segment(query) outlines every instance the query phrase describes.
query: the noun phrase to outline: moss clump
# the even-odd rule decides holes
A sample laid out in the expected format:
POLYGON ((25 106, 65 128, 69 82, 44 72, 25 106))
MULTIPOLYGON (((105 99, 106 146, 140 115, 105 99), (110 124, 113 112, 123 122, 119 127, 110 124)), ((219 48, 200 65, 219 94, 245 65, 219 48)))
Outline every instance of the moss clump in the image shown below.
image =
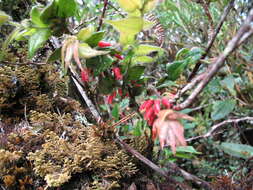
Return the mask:
POLYGON ((27 112, 27 113, 31 110, 39 110, 40 112, 44 112, 51 111, 58 100, 58 98, 62 96, 65 97, 67 94, 67 78, 60 78, 59 73, 56 68, 52 65, 34 66, 28 65, 26 66, 0 66, 0 116, 5 119, 12 118, 12 123, 17 123, 24 117, 24 113, 27 112), (15 115, 15 118, 12 116, 15 115))

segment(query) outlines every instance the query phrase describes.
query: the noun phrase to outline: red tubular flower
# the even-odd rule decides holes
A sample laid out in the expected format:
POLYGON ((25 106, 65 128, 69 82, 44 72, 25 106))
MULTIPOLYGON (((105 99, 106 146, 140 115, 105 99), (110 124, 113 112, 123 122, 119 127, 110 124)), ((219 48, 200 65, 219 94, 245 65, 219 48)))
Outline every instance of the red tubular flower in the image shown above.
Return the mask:
POLYGON ((157 114, 159 113, 160 109, 160 102, 162 101, 158 100, 154 100, 154 113, 157 114))
POLYGON ((123 93, 121 88, 118 89, 118 93, 122 98, 123 93))
POLYGON ((156 116, 154 113, 149 117, 148 124, 150 126, 152 126, 155 120, 156 116))
POLYGON ((162 103, 166 108, 170 109, 172 106, 171 102, 166 98, 164 96, 162 99, 162 103))
POLYGON ((116 80, 122 80, 123 78, 123 76, 122 75, 119 67, 115 67, 112 69, 114 74, 116 78, 116 80))
POLYGON ((102 48, 109 47, 111 46, 111 43, 102 41, 100 41, 99 43, 98 41, 98 46, 102 48))
POLYGON ((140 111, 149 109, 153 104, 154 102, 154 100, 146 100, 140 107, 139 109, 140 111))
POLYGON ((148 121, 149 121, 152 116, 153 114, 154 116, 154 110, 152 106, 151 108, 147 109, 146 110, 145 114, 144 115, 144 119, 148 121))
POLYGON ((115 90, 112 94, 107 97, 107 100, 108 104, 112 104, 113 101, 116 96, 116 92, 115 90))
POLYGON ((125 59, 124 58, 122 55, 118 54, 114 54, 115 57, 121 60, 125 59))
POLYGON ((81 78, 83 82, 88 82, 89 80, 89 73, 87 69, 82 69, 81 72, 81 78))

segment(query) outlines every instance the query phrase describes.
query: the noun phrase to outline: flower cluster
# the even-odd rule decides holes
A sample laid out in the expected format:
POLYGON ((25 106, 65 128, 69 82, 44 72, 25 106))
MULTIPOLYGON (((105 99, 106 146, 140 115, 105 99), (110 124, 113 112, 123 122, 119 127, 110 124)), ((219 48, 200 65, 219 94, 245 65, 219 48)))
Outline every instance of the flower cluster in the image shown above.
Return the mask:
POLYGON ((172 102, 168 99, 165 97, 161 98, 163 99, 158 99, 154 100, 150 99, 145 101, 144 102, 140 107, 139 110, 144 114, 144 118, 148 123, 148 125, 152 126, 156 118, 156 117, 160 111, 162 106, 167 109, 170 109, 172 106, 172 102))

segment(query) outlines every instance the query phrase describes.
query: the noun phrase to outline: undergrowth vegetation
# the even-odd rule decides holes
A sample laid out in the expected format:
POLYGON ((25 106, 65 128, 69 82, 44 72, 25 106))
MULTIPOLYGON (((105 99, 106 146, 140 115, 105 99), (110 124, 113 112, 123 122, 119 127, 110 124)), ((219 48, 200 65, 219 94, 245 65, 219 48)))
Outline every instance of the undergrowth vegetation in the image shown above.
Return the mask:
POLYGON ((153 190, 164 189, 214 189, 245 190, 253 188, 251 167, 253 154, 252 128, 253 118, 253 94, 252 53, 253 15, 252 2, 248 0, 151 0, 41 0, 13 1, 1 0, 0 5, 0 143, 0 189, 21 190, 34 189, 38 190, 49 189, 126 189, 130 190, 143 189, 153 190))

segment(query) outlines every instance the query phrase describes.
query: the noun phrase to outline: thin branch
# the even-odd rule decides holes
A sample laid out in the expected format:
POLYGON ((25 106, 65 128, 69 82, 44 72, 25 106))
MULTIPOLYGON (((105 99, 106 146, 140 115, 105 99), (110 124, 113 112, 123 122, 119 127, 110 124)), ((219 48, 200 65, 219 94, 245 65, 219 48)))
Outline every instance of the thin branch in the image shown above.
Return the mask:
POLYGON ((210 137, 219 129, 223 126, 231 123, 237 123, 243 121, 249 120, 253 120, 253 117, 242 117, 244 118, 234 119, 229 119, 215 125, 211 127, 211 129, 204 135, 193 137, 186 140, 189 141, 190 141, 202 138, 206 138, 210 137))
POLYGON ((201 4, 204 10, 210 24, 210 35, 208 35, 209 42, 211 40, 214 35, 214 22, 211 14, 209 10, 209 4, 205 1, 207 0, 202 0, 202 3, 201 4))
POLYGON ((108 0, 104 0, 104 5, 102 14, 99 21, 99 25, 97 29, 97 31, 100 31, 101 28, 103 23, 103 19, 104 19, 107 7, 108 3, 108 0))
POLYGON ((196 64, 193 70, 188 79, 189 82, 196 74, 201 65, 202 64, 200 60, 205 59, 205 58, 208 54, 218 34, 219 33, 222 26, 227 16, 232 8, 234 4, 234 1, 236 0, 231 0, 227 7, 226 7, 216 28, 214 33, 213 34, 210 41, 209 41, 206 49, 204 54, 203 54, 199 60, 196 64))
POLYGON ((120 14, 123 18, 127 16, 123 14, 122 15, 121 11, 120 11, 110 2, 108 2, 108 5, 113 8, 113 9, 119 13, 119 16, 120 14))
MULTIPOLYGON (((174 184, 179 184, 182 186, 183 184, 180 183, 175 180, 169 176, 167 172, 158 166, 142 155, 127 144, 117 136, 116 137, 117 142, 126 150, 126 151, 131 153, 131 154, 142 162, 144 163, 156 172, 167 179, 168 181, 174 184)), ((206 189, 212 189, 211 185, 207 182, 191 174, 180 168, 175 164, 170 163, 168 166, 169 167, 173 170, 181 174, 186 180, 190 180, 200 185, 206 189)), ((186 189, 185 185, 184 185, 184 189, 186 189)), ((188 188, 189 190, 189 187, 188 188)))
POLYGON ((97 122, 102 121, 102 119, 91 100, 89 99, 81 84, 83 84, 78 80, 78 76, 77 78, 76 74, 70 66, 69 68, 72 76, 71 77, 71 78, 76 86, 80 94, 86 103, 89 109, 96 120, 97 122))
POLYGON ((237 48, 239 43, 241 44, 247 40, 250 36, 251 35, 247 35, 247 37, 243 38, 243 41, 241 41, 242 37, 244 37, 245 34, 251 30, 252 30, 252 26, 251 23, 253 20, 253 8, 252 8, 246 20, 237 33, 228 43, 225 49, 219 56, 215 62, 214 64, 210 65, 205 73, 204 79, 200 81, 196 88, 193 91, 189 97, 182 103, 174 107, 175 110, 180 110, 184 109, 192 104, 195 99, 204 88, 209 82, 216 74, 219 70, 219 69, 223 67, 225 61, 230 54, 237 48))
MULTIPOLYGON (((142 155, 127 144, 117 136, 116 135, 116 140, 121 146, 123 148, 128 152, 132 153, 131 154, 142 162, 144 163, 160 175, 164 177, 169 181, 167 182, 174 184, 178 184, 183 187, 186 187, 186 185, 183 184, 177 181, 168 175, 167 172, 158 166, 142 155)), ((191 189, 191 188, 187 186, 187 188, 187 189, 191 189)))

